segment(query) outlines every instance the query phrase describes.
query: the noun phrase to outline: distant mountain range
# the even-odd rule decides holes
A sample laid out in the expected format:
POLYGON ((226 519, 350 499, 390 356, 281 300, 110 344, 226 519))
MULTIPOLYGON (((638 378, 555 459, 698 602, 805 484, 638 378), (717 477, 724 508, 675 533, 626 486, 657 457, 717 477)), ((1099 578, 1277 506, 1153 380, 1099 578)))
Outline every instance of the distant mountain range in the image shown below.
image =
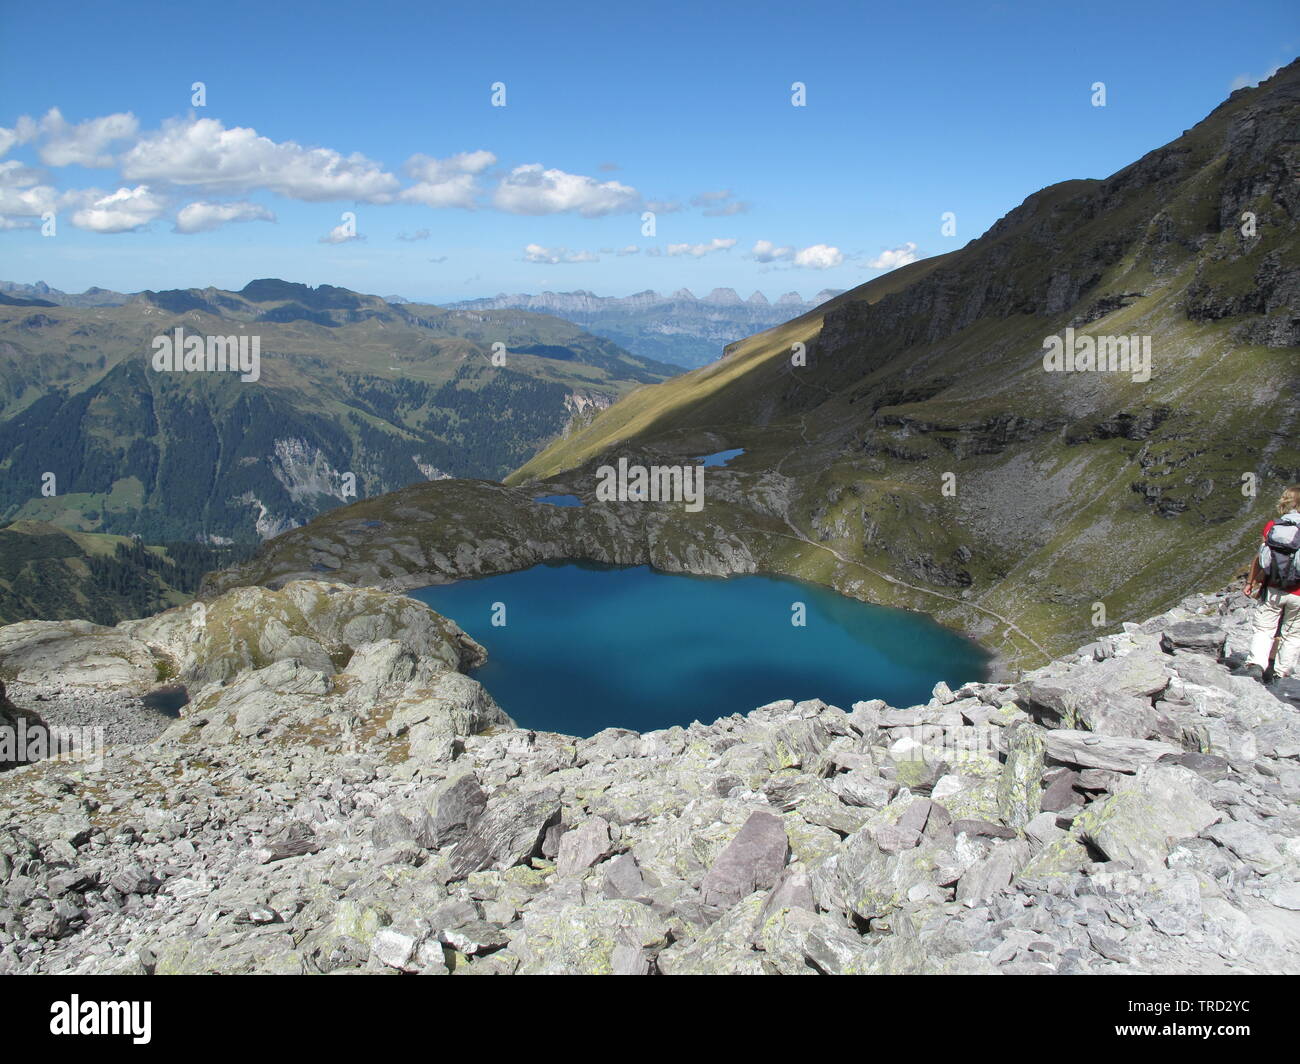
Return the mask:
MULTIPOLYGON (((516 309, 555 316, 613 342, 638 356, 682 368, 697 368, 719 359, 726 345, 807 312, 840 294, 842 290, 824 289, 807 301, 796 291, 787 292, 773 302, 757 290, 745 300, 732 288, 716 288, 702 298, 683 287, 668 296, 649 289, 626 297, 602 297, 588 291, 530 294, 505 294, 448 304, 447 309, 464 310, 516 309)), ((0 280, 0 305, 84 307, 120 306, 140 295, 93 287, 80 294, 64 292, 41 281, 31 284, 0 280)), ((413 301, 400 295, 383 296, 383 301, 393 306, 413 305, 413 301)))
POLYGON ((79 294, 68 293, 52 287, 41 281, 32 284, 4 281, 0 281, 0 305, 34 305, 84 307, 121 305, 131 300, 133 295, 96 287, 92 287, 79 294))
POLYGON ((613 341, 638 355, 688 368, 702 367, 718 359, 727 344, 784 322, 809 311, 839 294, 839 290, 823 290, 806 302, 798 292, 788 292, 772 303, 760 291, 743 300, 732 288, 717 288, 701 299, 684 287, 668 296, 649 289, 626 297, 600 297, 589 291, 554 293, 501 295, 451 304, 462 309, 523 309, 557 316, 613 341))
POLYGON ((661 382, 679 369, 636 356, 561 319, 519 310, 452 310, 412 303, 398 305, 345 289, 262 279, 235 293, 214 288, 140 292, 121 305, 71 306, 31 302, 15 291, 64 296, 44 285, 14 286, 0 307, 0 521, 27 518, 72 530, 141 535, 149 544, 174 540, 251 541, 276 534, 344 501, 443 476, 500 478, 550 441, 642 384, 661 382), (261 372, 254 382, 229 372, 160 372, 153 364, 153 343, 179 328, 188 336, 259 338, 261 372))

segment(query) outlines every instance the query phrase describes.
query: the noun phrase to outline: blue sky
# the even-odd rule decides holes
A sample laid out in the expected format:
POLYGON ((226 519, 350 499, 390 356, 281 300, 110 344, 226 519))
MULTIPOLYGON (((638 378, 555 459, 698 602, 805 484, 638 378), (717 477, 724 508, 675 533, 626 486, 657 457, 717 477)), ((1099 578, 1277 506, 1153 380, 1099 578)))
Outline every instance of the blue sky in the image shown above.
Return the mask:
POLYGON ((960 247, 1040 187, 1069 178, 1107 176, 1200 120, 1236 86, 1255 81, 1300 52, 1300 8, 1286 2, 1194 3, 933 3, 385 4, 357 4, 86 5, 55 2, 0 9, 0 275, 67 289, 238 286, 264 275, 444 302, 507 291, 592 289, 602 295, 721 286, 776 295, 858 285, 895 264, 960 247), (193 82, 206 84, 206 107, 190 106, 193 82), (806 107, 791 106, 793 82, 806 84, 806 107), (506 107, 491 106, 492 83, 505 83, 506 107), (41 236, 41 215, 54 211, 56 235, 41 236), (656 235, 642 235, 642 213, 654 209, 656 235), (941 233, 943 212, 956 214, 956 236, 941 233), (1091 105, 1096 81, 1105 82, 1106 107, 1091 105), (354 213, 356 240, 342 217, 354 213))

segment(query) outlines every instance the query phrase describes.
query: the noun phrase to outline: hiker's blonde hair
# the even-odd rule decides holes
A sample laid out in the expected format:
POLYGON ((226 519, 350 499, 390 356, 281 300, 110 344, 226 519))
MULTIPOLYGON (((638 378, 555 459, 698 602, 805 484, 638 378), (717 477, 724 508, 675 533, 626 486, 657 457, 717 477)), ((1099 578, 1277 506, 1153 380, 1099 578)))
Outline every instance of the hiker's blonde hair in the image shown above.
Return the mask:
POLYGON ((1288 487, 1282 492, 1278 500, 1277 507, 1278 514, 1282 515, 1293 511, 1300 510, 1300 483, 1288 487))

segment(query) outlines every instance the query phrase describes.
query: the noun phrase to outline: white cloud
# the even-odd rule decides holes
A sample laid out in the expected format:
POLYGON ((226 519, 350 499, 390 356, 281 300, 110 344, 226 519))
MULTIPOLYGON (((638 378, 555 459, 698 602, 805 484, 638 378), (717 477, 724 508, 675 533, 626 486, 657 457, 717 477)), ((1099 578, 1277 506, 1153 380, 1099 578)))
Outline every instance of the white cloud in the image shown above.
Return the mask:
POLYGON ((0 216, 39 217, 47 212, 57 210, 59 203, 58 193, 52 186, 39 185, 27 188, 0 187, 0 216))
POLYGON ((390 202, 399 189, 398 179, 375 162, 358 153, 347 156, 328 148, 305 148, 292 141, 276 142, 244 127, 226 128, 219 120, 207 118, 164 122, 162 129, 141 139, 121 159, 122 174, 128 180, 162 181, 216 191, 248 191, 260 187, 290 198, 312 202, 335 200, 390 202))
POLYGON ((112 114, 75 124, 67 123, 58 108, 51 108, 39 123, 41 142, 38 152, 41 161, 50 166, 80 165, 86 167, 111 167, 114 161, 112 154, 106 151, 112 142, 132 139, 136 136, 139 126, 138 120, 129 112, 112 114))
POLYGON ((104 194, 96 190, 89 190, 81 194, 86 206, 74 212, 72 222, 76 227, 100 233, 119 233, 138 229, 160 216, 166 208, 166 201, 146 185, 140 185, 134 188, 119 188, 116 192, 104 194))
POLYGON ((633 209, 640 200, 635 189, 615 181, 601 182, 587 176, 571 174, 555 169, 545 170, 540 163, 516 166, 498 185, 493 196, 493 206, 509 213, 535 215, 576 212, 588 218, 633 209))
POLYGON ((773 242, 766 240, 757 240, 751 251, 751 257, 762 263, 792 259, 794 255, 794 248, 786 246, 778 247, 773 242))
POLYGON ((711 242, 692 245, 687 243, 669 244, 666 249, 667 256, 678 256, 687 255, 698 258, 716 252, 728 250, 736 245, 737 240, 733 238, 724 239, 715 237, 711 242))
POLYGON ((173 232, 191 234, 215 230, 227 223, 259 220, 275 221, 276 217, 268 208, 246 201, 223 203, 199 202, 189 203, 178 212, 173 232))
POLYGON ((817 244, 801 249, 788 246, 779 246, 768 240, 757 240, 751 250, 750 257, 761 263, 788 262, 795 268, 826 269, 837 267, 844 263, 845 257, 839 248, 823 244, 817 244))
POLYGON ((869 268, 876 269, 891 270, 917 261, 917 245, 913 242, 908 242, 898 247, 882 251, 878 256, 867 263, 869 268))
POLYGON ((35 137, 37 133, 37 127, 31 118, 27 116, 21 116, 13 129, 0 127, 0 157, 3 157, 14 145, 25 143, 35 137))
POLYGON ((542 264, 564 264, 598 262, 600 257, 589 251, 571 251, 565 247, 549 248, 533 243, 527 245, 524 250, 524 257, 527 262, 542 264))
POLYGON ((346 219, 334 227, 324 236, 319 239, 318 243, 335 244, 341 244, 349 242, 365 240, 364 236, 356 231, 355 219, 346 219))
POLYGON ((457 154, 443 161, 423 154, 415 154, 405 163, 404 170, 417 183, 402 190, 398 198, 405 202, 413 202, 436 208, 447 207, 473 207, 477 190, 476 176, 498 161, 492 152, 481 150, 457 154))
POLYGON ((815 269, 825 269, 837 267, 843 264, 844 256, 839 248, 822 244, 817 244, 803 249, 795 253, 793 260, 794 266, 815 269))
POLYGON ((6 162, 0 162, 0 187, 27 187, 42 183, 44 175, 41 171, 23 164, 16 160, 11 160, 6 162))
POLYGON ((0 227, 8 229, 30 227, 30 223, 19 223, 12 221, 13 217, 34 218, 57 208, 60 196, 53 186, 43 183, 42 173, 15 160, 5 162, 0 162, 0 227))

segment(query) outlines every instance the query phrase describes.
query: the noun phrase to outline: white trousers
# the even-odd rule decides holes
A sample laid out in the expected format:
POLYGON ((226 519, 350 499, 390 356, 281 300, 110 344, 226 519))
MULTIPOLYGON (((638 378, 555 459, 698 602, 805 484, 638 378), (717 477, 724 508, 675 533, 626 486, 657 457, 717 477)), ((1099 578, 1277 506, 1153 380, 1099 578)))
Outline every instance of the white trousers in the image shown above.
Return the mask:
POLYGON ((1273 672, 1279 676, 1293 676, 1296 672, 1297 660, 1300 656, 1300 595, 1269 588, 1265 594, 1265 598, 1256 602, 1248 663, 1267 668, 1275 639, 1277 646, 1273 672))

